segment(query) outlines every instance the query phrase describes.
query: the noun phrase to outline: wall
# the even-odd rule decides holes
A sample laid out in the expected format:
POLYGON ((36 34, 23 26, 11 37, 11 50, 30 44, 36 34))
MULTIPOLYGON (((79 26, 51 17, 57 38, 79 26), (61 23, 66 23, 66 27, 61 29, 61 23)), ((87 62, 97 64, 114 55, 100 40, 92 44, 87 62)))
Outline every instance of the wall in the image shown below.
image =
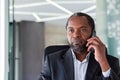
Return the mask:
POLYGON ((67 39, 65 26, 66 24, 66 19, 62 19, 60 20, 45 22, 45 47, 49 46, 50 45, 63 45, 68 44, 68 40, 67 39))

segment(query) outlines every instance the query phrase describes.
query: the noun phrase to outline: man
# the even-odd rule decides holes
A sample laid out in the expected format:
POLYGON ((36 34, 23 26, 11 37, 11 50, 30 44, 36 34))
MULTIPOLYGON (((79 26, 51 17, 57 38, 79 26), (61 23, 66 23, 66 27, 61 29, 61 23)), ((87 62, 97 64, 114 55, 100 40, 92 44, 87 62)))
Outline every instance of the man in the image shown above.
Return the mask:
POLYGON ((88 15, 84 13, 74 13, 68 20, 66 26, 67 37, 70 44, 70 48, 68 49, 63 49, 53 53, 46 56, 39 80, 120 80, 120 73, 119 60, 116 58, 107 54, 106 48, 105 46, 100 39, 96 36, 95 35, 95 25, 93 19, 88 15))

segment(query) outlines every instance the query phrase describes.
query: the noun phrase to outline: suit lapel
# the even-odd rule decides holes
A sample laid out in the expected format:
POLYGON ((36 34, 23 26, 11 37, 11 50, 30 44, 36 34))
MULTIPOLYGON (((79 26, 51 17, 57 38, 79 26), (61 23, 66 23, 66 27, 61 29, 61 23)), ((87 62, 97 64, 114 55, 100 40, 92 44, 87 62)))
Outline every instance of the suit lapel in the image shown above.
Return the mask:
POLYGON ((69 80, 74 80, 74 66, 72 54, 70 49, 64 54, 63 59, 63 64, 65 71, 66 75, 66 79, 69 80))
POLYGON ((94 72, 95 72, 99 64, 98 64, 94 58, 93 52, 92 54, 91 52, 90 57, 87 70, 86 72, 86 76, 85 80, 92 80, 93 75, 94 77, 94 72))
MULTIPOLYGON (((71 50, 70 49, 63 55, 62 62, 65 70, 66 78, 68 80, 74 80, 74 66, 72 54, 71 50)), ((94 56, 92 52, 90 55, 88 66, 86 73, 86 77, 85 80, 92 80, 92 78, 94 75, 94 73, 99 65, 94 58, 94 56)))

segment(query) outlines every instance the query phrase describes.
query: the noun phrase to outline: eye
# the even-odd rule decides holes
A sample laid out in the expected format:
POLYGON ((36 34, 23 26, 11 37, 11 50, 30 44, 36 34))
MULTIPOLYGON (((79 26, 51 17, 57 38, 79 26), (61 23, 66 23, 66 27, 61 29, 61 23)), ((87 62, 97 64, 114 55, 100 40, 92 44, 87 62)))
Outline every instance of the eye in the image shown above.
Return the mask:
POLYGON ((83 28, 79 31, 83 33, 87 32, 87 29, 86 28, 83 28))
POLYGON ((71 33, 75 32, 74 31, 73 28, 68 28, 68 30, 67 31, 71 33))

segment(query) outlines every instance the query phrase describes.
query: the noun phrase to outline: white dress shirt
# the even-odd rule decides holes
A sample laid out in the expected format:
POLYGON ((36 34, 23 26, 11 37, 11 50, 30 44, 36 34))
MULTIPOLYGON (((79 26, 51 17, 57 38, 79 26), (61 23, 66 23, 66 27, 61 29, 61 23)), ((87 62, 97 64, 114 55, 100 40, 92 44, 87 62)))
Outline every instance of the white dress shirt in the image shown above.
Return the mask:
MULTIPOLYGON (((75 78, 74 76, 75 80, 85 80, 85 77, 86 73, 89 60, 90 54, 89 52, 86 57, 82 62, 77 59, 72 49, 71 49, 73 57, 74 65, 74 74, 75 78)), ((104 77, 108 77, 110 75, 110 71, 111 69, 107 70, 106 72, 102 72, 104 77)))

